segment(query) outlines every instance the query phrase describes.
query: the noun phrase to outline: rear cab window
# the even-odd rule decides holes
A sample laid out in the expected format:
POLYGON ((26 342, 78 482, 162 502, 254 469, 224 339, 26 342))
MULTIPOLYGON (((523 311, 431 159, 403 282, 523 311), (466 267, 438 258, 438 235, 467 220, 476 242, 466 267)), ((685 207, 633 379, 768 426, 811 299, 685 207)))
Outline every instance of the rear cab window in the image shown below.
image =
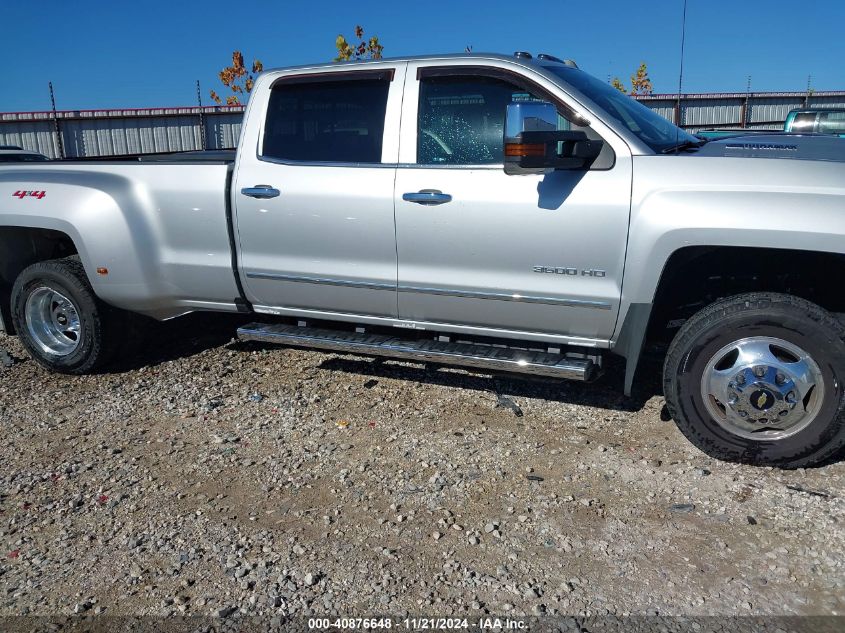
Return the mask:
POLYGON ((833 112, 820 112, 818 122, 818 131, 821 133, 836 134, 845 134, 845 111, 837 111, 833 112))
POLYGON ((789 131, 794 132, 799 132, 812 133, 814 130, 816 119, 816 113, 812 112, 798 112, 792 120, 791 126, 789 131))
POLYGON ((381 162, 388 94, 392 77, 392 71, 329 73, 319 76, 295 76, 278 80, 271 88, 260 152, 262 158, 287 162, 328 163, 356 163, 369 164, 381 162))

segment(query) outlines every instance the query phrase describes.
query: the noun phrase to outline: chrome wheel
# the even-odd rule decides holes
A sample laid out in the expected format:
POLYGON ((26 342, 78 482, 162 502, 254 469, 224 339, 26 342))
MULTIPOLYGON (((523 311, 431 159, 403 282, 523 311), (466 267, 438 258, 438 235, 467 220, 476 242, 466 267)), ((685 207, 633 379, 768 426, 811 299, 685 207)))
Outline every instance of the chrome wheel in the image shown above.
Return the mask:
POLYGON ((82 342, 82 330, 77 308, 67 297, 57 291, 45 286, 37 287, 28 297, 25 306, 25 315, 26 325, 31 338, 46 354, 57 356, 66 356, 72 354, 82 342))
POLYGON ((742 339, 725 346, 713 355, 705 367, 701 381, 701 394, 709 413, 720 426, 734 435, 753 440, 778 440, 794 435, 809 425, 818 413, 824 398, 824 383, 820 367, 803 349, 782 339, 766 337, 753 337, 742 339))

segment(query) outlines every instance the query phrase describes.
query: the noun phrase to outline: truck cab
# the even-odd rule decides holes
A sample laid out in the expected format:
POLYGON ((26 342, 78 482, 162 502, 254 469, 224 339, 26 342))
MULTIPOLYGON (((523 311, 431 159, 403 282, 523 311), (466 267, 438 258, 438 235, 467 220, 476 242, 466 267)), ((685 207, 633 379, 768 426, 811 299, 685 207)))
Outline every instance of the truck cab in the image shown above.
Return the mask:
POLYGON ((544 73, 517 67, 514 62, 461 56, 269 73, 261 78, 253 91, 232 190, 243 280, 256 312, 353 320, 418 328, 436 324, 441 331, 482 334, 519 333, 520 338, 608 348, 618 315, 630 203, 631 151, 625 140, 569 96, 555 97, 561 128, 581 130, 606 144, 603 158, 593 169, 511 176, 503 170, 506 106, 513 102, 545 101, 557 91, 544 73))

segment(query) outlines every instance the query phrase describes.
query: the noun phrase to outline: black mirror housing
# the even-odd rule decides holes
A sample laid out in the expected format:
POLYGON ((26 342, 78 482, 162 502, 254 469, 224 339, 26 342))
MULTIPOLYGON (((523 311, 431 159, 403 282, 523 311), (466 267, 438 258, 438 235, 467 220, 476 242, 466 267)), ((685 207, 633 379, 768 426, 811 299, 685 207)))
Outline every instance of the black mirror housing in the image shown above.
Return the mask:
POLYGON ((589 139, 584 131, 557 131, 558 114, 554 104, 542 102, 522 102, 509 104, 506 113, 504 147, 504 172, 509 175, 537 174, 553 169, 581 170, 588 169, 602 151, 603 141, 589 139))

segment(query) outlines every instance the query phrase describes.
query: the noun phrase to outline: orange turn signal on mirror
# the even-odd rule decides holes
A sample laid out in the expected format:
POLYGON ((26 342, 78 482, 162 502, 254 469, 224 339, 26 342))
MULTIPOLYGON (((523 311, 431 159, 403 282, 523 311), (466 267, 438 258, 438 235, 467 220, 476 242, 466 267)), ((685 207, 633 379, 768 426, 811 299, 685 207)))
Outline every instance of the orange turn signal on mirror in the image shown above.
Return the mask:
POLYGON ((543 157, 546 153, 546 148, 544 144, 509 143, 505 145, 505 156, 518 157, 543 157))
POLYGON ((100 275, 108 275, 109 272, 107 268, 103 267, 98 267, 97 269, 97 273, 100 275))

